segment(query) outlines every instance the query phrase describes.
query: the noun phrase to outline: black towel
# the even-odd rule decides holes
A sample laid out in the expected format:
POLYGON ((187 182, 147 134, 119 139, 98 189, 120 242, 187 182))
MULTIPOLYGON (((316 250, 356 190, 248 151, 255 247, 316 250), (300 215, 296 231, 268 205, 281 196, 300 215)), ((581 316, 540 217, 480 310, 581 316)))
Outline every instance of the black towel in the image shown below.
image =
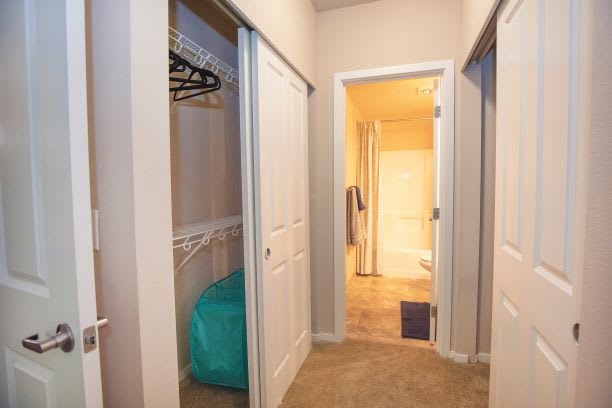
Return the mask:
POLYGON ((366 207, 363 201, 360 189, 358 186, 352 186, 354 187, 356 191, 358 207, 359 211, 362 211, 366 209, 366 207))

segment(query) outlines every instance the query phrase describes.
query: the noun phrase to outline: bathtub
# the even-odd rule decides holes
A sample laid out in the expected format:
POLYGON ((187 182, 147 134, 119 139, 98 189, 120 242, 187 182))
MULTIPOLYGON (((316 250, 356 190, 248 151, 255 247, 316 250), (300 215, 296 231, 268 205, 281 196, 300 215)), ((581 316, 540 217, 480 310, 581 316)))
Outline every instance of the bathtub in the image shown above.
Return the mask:
POLYGON ((431 256, 431 251, 428 250, 393 248, 386 248, 383 255, 384 263, 384 276, 420 279, 430 279, 431 273, 419 264, 420 258, 427 255, 431 256))

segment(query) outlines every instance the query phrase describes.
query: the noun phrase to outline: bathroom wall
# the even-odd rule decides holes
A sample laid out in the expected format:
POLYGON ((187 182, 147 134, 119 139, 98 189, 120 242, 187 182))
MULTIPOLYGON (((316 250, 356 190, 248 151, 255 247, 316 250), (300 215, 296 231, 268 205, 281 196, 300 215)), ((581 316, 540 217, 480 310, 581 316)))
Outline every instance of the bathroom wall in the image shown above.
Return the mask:
MULTIPOLYGON (((345 188, 357 184, 357 121, 363 120, 363 116, 361 112, 357 107, 351 97, 347 93, 346 106, 346 136, 345 153, 346 157, 345 180, 345 188)), ((347 287, 350 283, 351 279, 355 276, 356 266, 356 246, 346 245, 346 277, 345 281, 347 287)))
MULTIPOLYGON (((170 95, 170 117, 172 184, 172 221, 174 226, 242 214, 238 90, 224 86, 220 91, 174 103, 170 95)), ((187 372, 190 362, 189 333, 192 310, 200 295, 206 287, 244 265, 242 238, 234 238, 227 241, 213 240, 187 263, 179 272, 175 279, 176 324, 179 368, 183 375, 187 372)), ((170 25, 232 66, 237 68, 237 32, 234 24, 208 1, 192 0, 175 1, 169 0, 170 25)), ((184 250, 180 248, 174 250, 175 266, 185 256, 184 250)))
POLYGON ((381 144, 381 178, 383 191, 382 204, 385 240, 385 250, 431 250, 432 236, 432 225, 429 219, 431 215, 433 187, 433 120, 416 120, 399 122, 383 122, 381 144))
POLYGON ((433 149, 433 120, 417 120, 415 121, 393 122, 383 122, 382 127, 382 138, 380 147, 381 151, 401 150, 422 149, 433 149))
MULTIPOLYGON (((431 250, 432 238, 432 226, 430 221, 432 204, 432 167, 433 149, 411 149, 409 150, 383 150, 380 154, 380 169, 382 192, 381 202, 382 206, 385 250, 431 250)), ((405 137, 411 137, 407 133, 405 137)))

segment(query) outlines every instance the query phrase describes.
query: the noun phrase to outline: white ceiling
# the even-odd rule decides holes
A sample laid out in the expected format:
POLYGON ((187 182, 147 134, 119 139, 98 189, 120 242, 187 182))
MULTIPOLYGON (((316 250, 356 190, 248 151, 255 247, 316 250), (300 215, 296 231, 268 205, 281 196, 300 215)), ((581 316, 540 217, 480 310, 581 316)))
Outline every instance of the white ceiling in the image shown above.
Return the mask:
POLYGON ((379 0, 311 0, 314 7, 317 12, 352 6, 371 2, 379 0))

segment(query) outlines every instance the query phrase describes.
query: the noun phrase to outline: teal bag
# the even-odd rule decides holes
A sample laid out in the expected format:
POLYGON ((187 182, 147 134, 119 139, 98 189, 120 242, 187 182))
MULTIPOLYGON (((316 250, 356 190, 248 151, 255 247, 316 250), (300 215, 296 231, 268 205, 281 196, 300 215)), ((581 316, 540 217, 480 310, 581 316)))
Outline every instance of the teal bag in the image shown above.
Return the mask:
POLYGON ((243 389, 248 389, 248 368, 244 278, 244 269, 241 268, 227 277, 211 285, 203 292, 194 308, 191 321, 190 338, 192 369, 194 378, 200 382, 243 389))

